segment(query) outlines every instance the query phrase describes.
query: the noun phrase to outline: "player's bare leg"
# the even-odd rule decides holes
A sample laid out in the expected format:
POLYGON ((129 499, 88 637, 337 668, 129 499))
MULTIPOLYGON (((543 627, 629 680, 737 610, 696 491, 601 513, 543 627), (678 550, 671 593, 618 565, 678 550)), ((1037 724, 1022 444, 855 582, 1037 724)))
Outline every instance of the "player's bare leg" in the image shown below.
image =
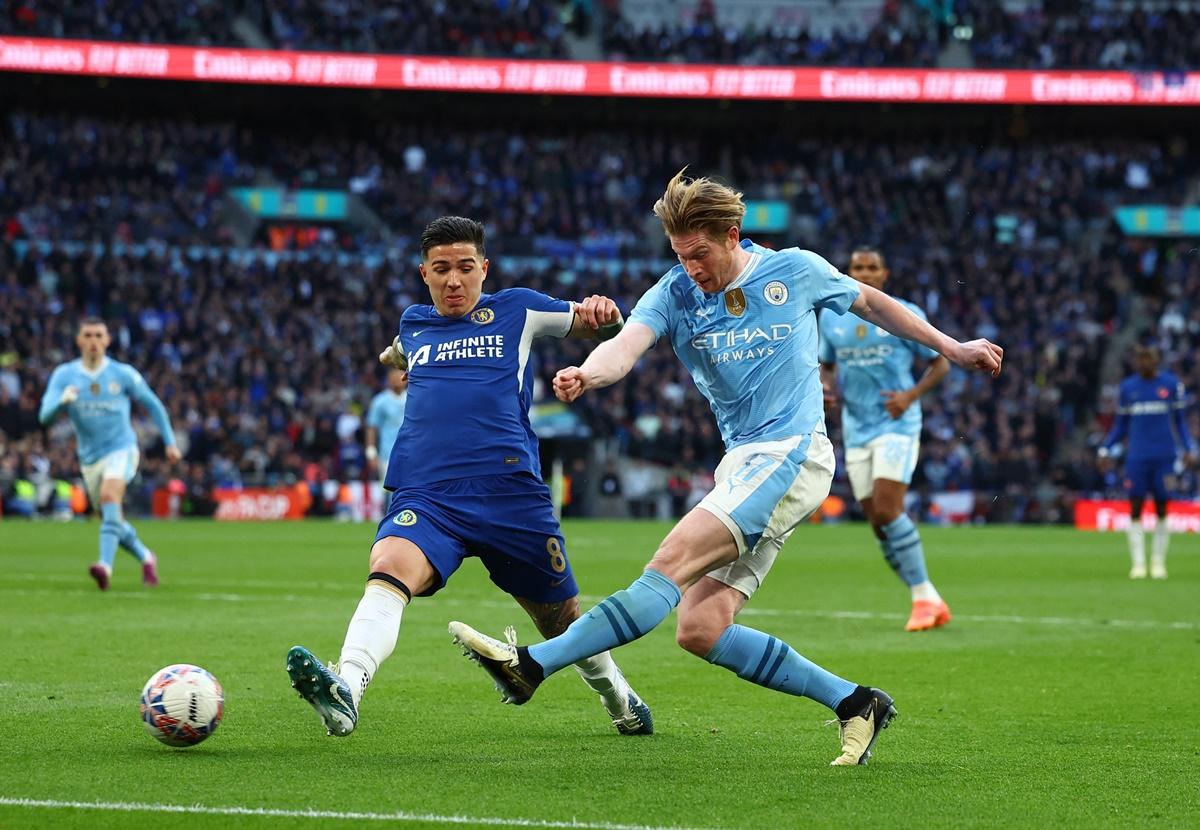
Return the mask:
POLYGON ((908 486, 902 482, 879 478, 872 483, 872 494, 861 501, 864 511, 883 550, 886 561, 897 575, 910 589, 912 608, 906 627, 907 631, 921 631, 943 626, 951 620, 950 609, 928 577, 921 537, 918 530, 903 508, 908 486))
MULTIPOLYGON (((600 696, 605 709, 617 730, 624 735, 651 734, 653 730, 653 720, 649 708, 629 685, 608 651, 575 662, 576 670, 587 685, 600 696)), ((581 614, 577 595, 561 602, 541 603, 519 597, 513 597, 529 615, 543 638, 549 639, 562 634, 581 614)))
POLYGON ((359 707, 366 688, 381 664, 394 650, 404 610, 411 597, 431 588, 437 575, 420 549, 411 541, 397 537, 386 537, 376 542, 371 551, 368 581, 362 598, 349 624, 338 663, 325 666, 309 651, 301 646, 294 646, 288 653, 287 667, 293 685, 319 714, 331 735, 342 736, 350 734, 357 725, 359 707))

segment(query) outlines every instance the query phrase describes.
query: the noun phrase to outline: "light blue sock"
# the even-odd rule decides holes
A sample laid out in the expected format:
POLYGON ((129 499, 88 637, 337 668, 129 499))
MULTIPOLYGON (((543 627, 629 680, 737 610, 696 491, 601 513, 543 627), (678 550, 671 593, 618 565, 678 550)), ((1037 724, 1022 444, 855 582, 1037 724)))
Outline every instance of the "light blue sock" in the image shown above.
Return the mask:
POLYGON ((834 709, 849 695, 855 691, 857 685, 833 674, 813 663, 776 638, 759 631, 735 624, 726 628, 714 647, 705 657, 707 661, 728 669, 743 679, 768 688, 794 695, 808 697, 834 709))
POLYGON ((882 528, 887 538, 881 544, 888 563, 902 580, 910 587, 929 581, 920 534, 911 519, 906 513, 902 513, 897 519, 882 528))
POLYGON ((659 624, 680 603, 681 593, 671 580, 655 570, 648 569, 626 589, 611 595, 571 624, 561 635, 529 647, 528 653, 542 668, 546 677, 566 666, 639 638, 659 624))
POLYGON ((100 562, 112 570, 121 533, 121 510, 119 505, 110 503, 101 504, 100 547, 100 562))
POLYGON ((150 554, 149 550, 140 539, 134 527, 127 521, 122 522, 119 542, 120 546, 129 552, 140 562, 145 562, 150 554))

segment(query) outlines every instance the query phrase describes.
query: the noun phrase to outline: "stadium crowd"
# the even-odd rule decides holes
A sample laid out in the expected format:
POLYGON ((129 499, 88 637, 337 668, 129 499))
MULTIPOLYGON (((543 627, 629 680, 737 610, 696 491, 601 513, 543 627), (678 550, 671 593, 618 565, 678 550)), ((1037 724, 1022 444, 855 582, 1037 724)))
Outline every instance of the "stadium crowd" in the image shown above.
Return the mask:
MULTIPOLYGON (((10 119, 0 161, 0 424, 5 442, 0 487, 18 473, 74 474, 63 423, 44 433, 34 418, 48 370, 73 354, 73 324, 84 311, 100 312, 115 327, 114 355, 139 367, 167 404, 186 445, 185 478, 198 496, 212 485, 362 477, 361 410, 380 382, 374 359, 405 306, 426 297, 413 265, 414 235, 432 217, 451 212, 485 218, 491 230, 492 288, 521 283, 563 297, 608 293, 627 311, 659 274, 668 251, 649 209, 656 186, 688 160, 720 157, 720 149, 698 139, 673 144, 656 132, 455 131, 389 126, 371 137, 332 132, 301 139, 224 124, 101 119, 20 113, 10 119), (220 198, 229 184, 266 178, 292 185, 327 184, 363 194, 393 232, 382 241, 331 228, 329 243, 303 252, 232 254, 220 198), (648 256, 657 264, 631 267, 629 254, 648 256)), ((1106 336, 1128 319, 1131 288, 1160 301, 1164 336, 1186 344, 1197 338, 1200 269, 1194 256, 1161 257, 1155 245, 1117 236, 1108 211, 1132 190, 1144 201, 1176 203, 1198 170, 1187 145, 1117 140, 884 143, 810 138, 765 145, 724 172, 753 197, 787 201, 795 217, 788 234, 747 234, 768 244, 810 246, 842 266, 857 243, 879 244, 893 268, 892 292, 917 302, 957 337, 993 337, 1007 348, 1005 373, 997 383, 956 373, 928 401, 921 491, 980 490, 1006 496, 990 508, 995 518, 1056 518, 1061 494, 1106 488, 1084 440, 1095 409, 1106 336), (1049 482, 1043 495, 1029 492, 1032 480, 1049 482)), ((722 452, 712 415, 667 347, 660 344, 631 381, 590 396, 577 409, 596 437, 610 439, 627 455, 674 468, 673 480, 710 471, 722 452)), ((579 345, 549 343, 539 346, 539 393, 557 367, 581 358, 579 345)), ((166 474, 152 452, 144 468, 147 482, 166 474)), ((1196 384, 1195 360, 1181 367, 1196 384)))
POLYGON ((740 24, 716 2, 680 5, 670 17, 649 23, 629 15, 620 0, 470 0, 466 2, 419 0, 396 4, 365 0, 140 0, 134 3, 25 0, 0 0, 0 34, 228 46, 266 45, 270 48, 494 57, 573 58, 566 34, 585 37, 595 29, 602 57, 609 60, 700 62, 760 65, 938 66, 944 48, 953 38, 964 38, 970 58, 979 67, 1156 70, 1184 70, 1200 66, 1200 10, 1093 2, 1065 11, 1050 3, 1009 4, 982 0, 880 2, 878 19, 868 25, 856 22, 831 29, 810 25, 804 9, 779 6, 777 17, 740 24))

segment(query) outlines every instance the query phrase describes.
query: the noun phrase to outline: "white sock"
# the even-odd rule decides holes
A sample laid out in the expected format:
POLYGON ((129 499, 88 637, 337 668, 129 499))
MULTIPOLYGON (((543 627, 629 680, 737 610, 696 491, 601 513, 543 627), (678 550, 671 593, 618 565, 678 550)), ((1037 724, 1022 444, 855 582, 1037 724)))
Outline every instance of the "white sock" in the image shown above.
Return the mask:
POLYGON ((911 586, 911 597, 914 602, 918 600, 937 601, 941 601, 941 596, 931 581, 927 581, 911 586))
POLYGON ((1145 568, 1145 555, 1144 532, 1140 519, 1132 520, 1128 528, 1127 533, 1129 543, 1132 567, 1145 568))
POLYGON ((349 684, 356 708, 368 684, 381 664, 394 650, 406 601, 404 594, 392 586, 379 580, 368 581, 365 592, 349 624, 339 660, 339 675, 349 684))
POLYGON ((577 671, 588 686, 600 696, 609 715, 615 716, 622 711, 629 693, 629 686, 610 654, 606 651, 592 657, 581 660, 574 664, 577 671))
POLYGON ((1156 567, 1165 567, 1166 558, 1169 544, 1170 534, 1166 518, 1160 518, 1155 526, 1152 542, 1152 564, 1156 567))

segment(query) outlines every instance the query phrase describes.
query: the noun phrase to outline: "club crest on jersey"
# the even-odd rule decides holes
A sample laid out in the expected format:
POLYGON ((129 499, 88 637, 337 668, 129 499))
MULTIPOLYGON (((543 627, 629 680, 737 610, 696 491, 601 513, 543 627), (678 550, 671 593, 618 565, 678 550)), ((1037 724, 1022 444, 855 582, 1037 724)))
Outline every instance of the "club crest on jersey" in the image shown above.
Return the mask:
POLYGON ((769 304, 779 306, 783 304, 787 301, 789 294, 788 290, 785 284, 779 281, 771 281, 764 288, 764 297, 769 304))
POLYGON ((99 395, 101 388, 99 382, 92 382, 89 387, 91 394, 95 395, 99 395))
POLYGON ((120 394, 121 388, 118 382, 113 381, 108 384, 108 391, 110 395, 115 395, 120 394))
POLYGON ((407 527, 415 525, 417 521, 417 516, 413 510, 405 509, 393 519, 393 522, 398 525, 403 527, 407 527))
POLYGON ((741 288, 736 288, 724 293, 724 299, 725 305, 729 313, 736 317, 742 316, 746 309, 746 301, 744 293, 741 288))
POLYGON ((482 308, 472 312, 470 316, 472 322, 482 325, 490 324, 496 318, 493 310, 489 308, 482 308))
POLYGON ((866 338, 867 332, 867 326, 864 324, 860 324, 856 326, 856 336, 861 340, 866 338))

